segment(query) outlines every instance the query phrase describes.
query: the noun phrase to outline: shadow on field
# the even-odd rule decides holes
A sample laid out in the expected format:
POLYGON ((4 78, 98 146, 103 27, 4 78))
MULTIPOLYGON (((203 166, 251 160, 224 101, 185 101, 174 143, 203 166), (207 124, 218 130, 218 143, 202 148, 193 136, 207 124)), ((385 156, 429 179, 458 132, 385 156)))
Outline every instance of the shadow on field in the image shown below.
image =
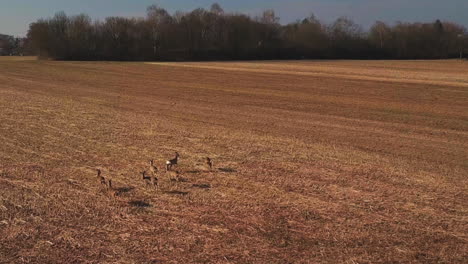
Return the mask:
POLYGON ((203 172, 200 170, 189 170, 191 171, 186 171, 186 173, 193 174, 197 174, 203 172))
POLYGON ((136 188, 133 187, 123 187, 115 189, 117 190, 118 194, 121 194, 130 192, 136 188))
POLYGON ((189 182, 189 179, 181 177, 180 177, 176 179, 170 179, 170 180, 173 184, 174 182, 178 183, 180 182, 185 183, 189 182))
POLYGON ((219 171, 229 173, 234 173, 238 171, 232 168, 219 168, 219 171))
POLYGON ((182 191, 172 190, 174 191, 170 191, 164 192, 168 194, 180 195, 184 196, 189 194, 189 192, 182 191))
POLYGON ((192 186, 197 188, 204 189, 210 189, 211 187, 211 185, 209 184, 193 184, 192 186))
POLYGON ((134 207, 145 208, 151 207, 151 204, 148 203, 144 201, 135 200, 137 201, 130 201, 129 204, 130 205, 134 207))

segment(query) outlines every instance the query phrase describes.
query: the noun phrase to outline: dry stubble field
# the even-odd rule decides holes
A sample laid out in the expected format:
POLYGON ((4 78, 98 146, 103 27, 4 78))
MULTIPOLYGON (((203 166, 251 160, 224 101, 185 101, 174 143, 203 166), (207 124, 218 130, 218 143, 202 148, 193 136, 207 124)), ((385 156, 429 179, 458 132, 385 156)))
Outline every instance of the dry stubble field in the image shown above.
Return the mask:
POLYGON ((335 61, 223 63, 162 63, 57 62, 7 59, 0 62, 0 263, 466 263, 468 256, 468 180, 468 63, 456 61, 335 61), (160 190, 146 188, 138 173, 146 168, 149 159, 155 159, 161 171, 165 160, 173 156, 175 150, 181 154, 180 169, 182 180, 176 183, 163 173, 159 174, 160 190), (100 187, 94 168, 102 168, 105 177, 111 177, 118 192, 115 199, 100 187), (214 158, 215 169, 208 172, 202 163, 205 156, 214 158))

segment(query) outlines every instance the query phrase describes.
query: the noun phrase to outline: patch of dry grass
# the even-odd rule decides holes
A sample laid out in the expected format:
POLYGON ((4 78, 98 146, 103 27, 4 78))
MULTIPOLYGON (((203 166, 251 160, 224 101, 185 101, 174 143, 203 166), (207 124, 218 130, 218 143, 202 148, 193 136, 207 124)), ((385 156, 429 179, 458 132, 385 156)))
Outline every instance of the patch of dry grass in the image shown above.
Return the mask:
POLYGON ((467 257, 467 192, 468 93, 465 75, 468 65, 453 61, 413 62, 281 62, 178 64, 151 65, 138 63, 19 61, 0 60, 0 253, 0 262, 12 263, 358 263, 463 263, 467 257), (166 159, 173 157, 174 150, 181 154, 181 181, 175 182, 163 173, 159 174, 160 189, 156 190, 145 186, 139 173, 146 168, 149 159, 155 159, 161 171, 166 159), (95 173, 94 168, 102 168, 105 177, 112 178, 117 195, 115 199, 101 187, 95 173), (204 165, 206 155, 214 159, 215 169, 209 172, 204 165))
POLYGON ((0 56, 0 62, 7 62, 24 61, 32 61, 37 60, 37 57, 33 56, 0 56))

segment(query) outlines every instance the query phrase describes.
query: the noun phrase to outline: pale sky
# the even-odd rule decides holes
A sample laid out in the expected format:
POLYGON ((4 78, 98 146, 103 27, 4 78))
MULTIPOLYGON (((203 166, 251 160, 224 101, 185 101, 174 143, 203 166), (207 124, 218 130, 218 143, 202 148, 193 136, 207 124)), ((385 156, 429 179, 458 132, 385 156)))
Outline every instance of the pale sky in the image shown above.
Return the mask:
MULTIPOLYGON (((274 9, 281 18, 281 23, 285 24, 305 17, 313 13, 321 20, 325 22, 331 22, 339 16, 347 16, 365 27, 369 26, 378 19, 392 24, 397 21, 412 22, 416 21, 429 22, 438 19, 452 21, 468 27, 468 0, 324 0, 217 0, 227 12, 240 12, 249 14, 253 16, 259 14, 265 9, 274 9)), ((30 23, 40 18, 50 17, 59 11, 64 11, 69 15, 85 13, 97 20, 109 16, 115 16, 140 17, 145 15, 146 7, 152 4, 158 4, 172 13, 177 10, 189 11, 198 7, 209 8, 214 0, 0 0, 0 33, 18 36, 25 36, 30 23)))

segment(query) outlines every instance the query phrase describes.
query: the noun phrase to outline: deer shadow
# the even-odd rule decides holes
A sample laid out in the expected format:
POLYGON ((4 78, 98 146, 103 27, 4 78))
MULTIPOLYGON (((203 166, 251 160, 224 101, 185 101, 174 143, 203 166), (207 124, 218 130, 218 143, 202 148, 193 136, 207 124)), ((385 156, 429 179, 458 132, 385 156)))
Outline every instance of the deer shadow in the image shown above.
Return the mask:
POLYGON ((118 187, 120 188, 116 188, 116 190, 119 195, 122 194, 130 192, 134 190, 136 188, 132 187, 118 187))
POLYGON ((134 200, 136 201, 132 201, 128 202, 128 204, 134 207, 145 208, 151 207, 151 204, 148 203, 144 201, 138 200, 134 200))
POLYGON ((180 182, 185 183, 190 181, 186 178, 180 177, 177 179, 170 179, 171 182, 180 182))
POLYGON ((193 184, 192 186, 196 188, 205 189, 210 189, 211 187, 211 185, 209 184, 193 184))
POLYGON ((181 177, 179 177, 178 182, 183 182, 184 183, 189 182, 189 179, 181 177))
POLYGON ((229 173, 234 173, 238 171, 232 168, 218 168, 219 171, 229 173))
POLYGON ((189 192, 183 191, 174 190, 172 191, 166 191, 165 193, 169 194, 180 195, 184 196, 189 194, 189 192))
POLYGON ((200 170, 189 170, 191 171, 186 171, 186 173, 193 174, 197 174, 203 172, 200 170))

